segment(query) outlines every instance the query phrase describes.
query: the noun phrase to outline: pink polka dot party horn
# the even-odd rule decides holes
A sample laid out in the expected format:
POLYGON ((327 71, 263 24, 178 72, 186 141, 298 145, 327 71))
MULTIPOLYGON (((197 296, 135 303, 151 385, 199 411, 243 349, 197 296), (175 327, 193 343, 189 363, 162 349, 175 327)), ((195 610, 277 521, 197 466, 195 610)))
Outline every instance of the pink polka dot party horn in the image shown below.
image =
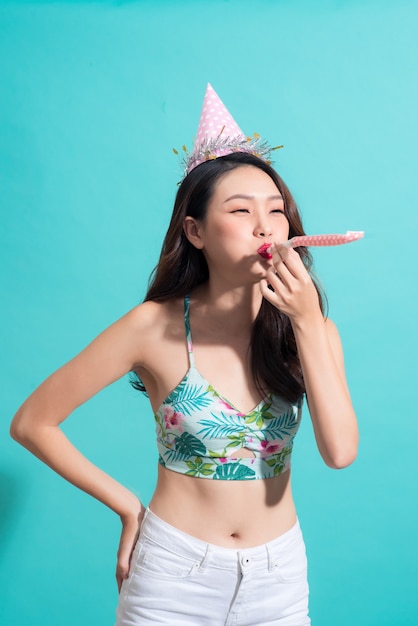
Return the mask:
MULTIPOLYGON (((332 246, 345 244, 355 241, 364 237, 364 231, 348 231, 344 234, 330 234, 312 235, 296 236, 282 243, 285 246, 289 248, 315 246, 332 246)), ((256 250, 261 257, 271 260, 272 256, 270 250, 272 243, 265 243, 256 250)))

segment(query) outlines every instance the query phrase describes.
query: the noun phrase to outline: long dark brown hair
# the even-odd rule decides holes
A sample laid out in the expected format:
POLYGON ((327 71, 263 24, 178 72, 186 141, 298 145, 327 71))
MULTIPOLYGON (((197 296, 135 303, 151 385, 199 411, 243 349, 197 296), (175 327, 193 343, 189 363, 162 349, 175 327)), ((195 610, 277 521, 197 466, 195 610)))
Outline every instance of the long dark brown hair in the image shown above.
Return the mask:
MULTIPOLYGON (((201 250, 196 249, 188 240, 183 229, 184 218, 189 215, 197 220, 204 220, 208 204, 214 192, 215 187, 220 178, 228 172, 242 166, 253 166, 265 172, 273 181, 284 198, 284 211, 289 223, 289 237, 305 234, 296 204, 287 187, 275 170, 263 160, 246 153, 236 153, 205 162, 193 169, 182 182, 178 190, 170 223, 163 245, 159 261, 151 276, 145 301, 164 301, 168 299, 185 296, 200 284, 208 280, 209 272, 206 260, 201 250)), ((288 317, 264 299, 253 325, 249 349, 252 373, 255 383, 261 394, 270 391, 292 402, 296 402, 304 394, 305 389, 293 331, 288 317)), ((323 299, 320 288, 312 274, 312 258, 307 248, 301 247, 296 249, 313 280, 318 293, 320 307, 323 312, 323 299)), ((132 384, 137 390, 146 391, 142 381, 136 377, 132 384)))

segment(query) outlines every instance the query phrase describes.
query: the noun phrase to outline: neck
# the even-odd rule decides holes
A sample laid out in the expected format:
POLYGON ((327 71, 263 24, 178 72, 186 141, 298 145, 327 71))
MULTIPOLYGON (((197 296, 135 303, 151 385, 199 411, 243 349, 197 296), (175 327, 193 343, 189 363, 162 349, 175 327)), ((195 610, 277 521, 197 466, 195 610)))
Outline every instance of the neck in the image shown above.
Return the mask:
POLYGON ((212 282, 208 281, 194 290, 193 297, 213 318, 217 317, 224 320, 227 325, 231 325, 236 331, 238 327, 247 326, 251 326, 255 319, 261 306, 262 298, 258 284, 233 288, 216 285, 212 282))

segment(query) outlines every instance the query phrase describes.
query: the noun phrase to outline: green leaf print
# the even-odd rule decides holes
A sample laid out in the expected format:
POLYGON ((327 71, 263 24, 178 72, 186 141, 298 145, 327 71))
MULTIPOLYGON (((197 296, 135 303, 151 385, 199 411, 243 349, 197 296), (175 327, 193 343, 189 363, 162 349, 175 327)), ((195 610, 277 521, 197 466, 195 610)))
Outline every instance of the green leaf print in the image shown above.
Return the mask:
POLYGON ((171 404, 175 411, 189 416, 194 410, 204 408, 210 405, 212 399, 207 392, 206 388, 200 385, 192 385, 186 381, 183 381, 169 396, 164 404, 171 404))
POLYGON ((269 467, 273 468, 273 474, 274 476, 278 475, 282 473, 286 465, 286 457, 290 455, 293 447, 289 446, 284 448, 278 453, 269 458, 266 462, 269 467))
POLYGON ((170 461, 186 460, 193 456, 206 456, 206 447, 201 441, 194 436, 188 433, 183 433, 180 437, 176 436, 173 443, 174 447, 164 454, 165 458, 170 461))
POLYGON ((237 432, 245 432, 246 428, 244 423, 240 423, 237 419, 236 415, 230 415, 220 412, 219 416, 211 412, 212 418, 209 419, 199 420, 198 424, 204 426, 196 435, 201 435, 206 438, 226 438, 237 432))
POLYGON ((227 436, 230 441, 227 445, 222 451, 218 450, 214 451, 208 449, 207 453, 211 458, 228 457, 228 451, 232 448, 239 449, 245 446, 245 431, 235 436, 227 436))
POLYGON ((213 474, 215 470, 215 463, 203 463, 202 458, 197 456, 195 462, 190 461, 186 461, 186 465, 190 468, 186 473, 186 475, 195 476, 197 477, 202 476, 209 476, 213 474))
POLYGON ((265 420, 272 420, 274 417, 272 413, 269 410, 271 406, 271 403, 263 403, 260 408, 257 407, 254 411, 250 412, 245 418, 246 424, 255 423, 258 428, 261 428, 263 425, 265 420))
POLYGON ((290 437, 298 427, 297 415, 296 415, 291 411, 271 420, 268 424, 263 430, 265 437, 269 439, 279 439, 283 440, 284 437, 290 437))
POLYGON ((246 433, 245 431, 236 435, 231 435, 227 438, 231 441, 227 445, 225 449, 226 450, 230 449, 228 448, 240 447, 240 448, 245 446, 246 438, 246 433))
POLYGON ((233 480, 239 480, 253 478, 255 477, 255 471, 248 467, 237 463, 225 463, 217 466, 216 471, 213 477, 214 479, 233 480))
POLYGON ((281 463, 277 465, 274 467, 273 473, 275 477, 276 476, 282 473, 285 466, 284 463, 281 463))

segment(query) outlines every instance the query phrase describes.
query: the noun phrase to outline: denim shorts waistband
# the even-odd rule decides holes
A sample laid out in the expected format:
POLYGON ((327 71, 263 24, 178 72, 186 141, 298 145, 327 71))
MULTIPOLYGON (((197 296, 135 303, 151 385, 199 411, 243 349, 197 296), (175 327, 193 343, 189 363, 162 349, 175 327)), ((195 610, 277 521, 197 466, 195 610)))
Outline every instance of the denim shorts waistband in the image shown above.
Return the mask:
POLYGON ((140 531, 140 538, 146 538, 150 541, 158 544, 170 552, 178 554, 193 561, 203 562, 210 561, 211 565, 223 569, 231 569, 236 568, 238 559, 241 563, 251 564, 252 569, 263 568, 272 568, 277 558, 291 550, 303 539, 298 519, 293 527, 273 540, 261 545, 253 547, 237 549, 224 547, 209 543, 190 535, 166 522, 153 513, 148 507, 145 512, 140 531))

